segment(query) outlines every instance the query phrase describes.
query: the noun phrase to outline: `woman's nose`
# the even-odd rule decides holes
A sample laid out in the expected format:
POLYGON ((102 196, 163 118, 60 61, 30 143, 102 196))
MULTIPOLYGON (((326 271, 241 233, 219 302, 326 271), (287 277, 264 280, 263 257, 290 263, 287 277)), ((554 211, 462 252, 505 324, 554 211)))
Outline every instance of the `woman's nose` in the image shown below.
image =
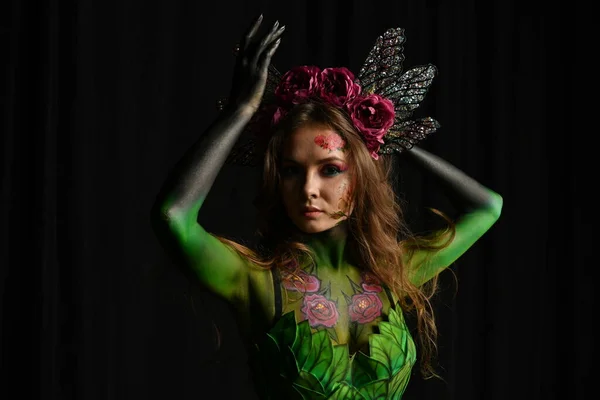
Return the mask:
POLYGON ((319 195, 319 179, 311 173, 307 173, 304 180, 303 186, 303 190, 302 190, 304 197, 308 199, 313 198, 317 198, 319 195))

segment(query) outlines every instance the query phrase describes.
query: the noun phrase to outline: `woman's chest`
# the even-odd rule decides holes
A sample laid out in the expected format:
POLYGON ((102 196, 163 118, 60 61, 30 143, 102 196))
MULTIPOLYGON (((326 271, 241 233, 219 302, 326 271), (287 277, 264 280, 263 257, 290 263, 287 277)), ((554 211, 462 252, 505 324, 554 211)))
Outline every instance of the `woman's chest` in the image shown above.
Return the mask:
POLYGON ((313 332, 325 330, 334 344, 347 344, 351 354, 369 347, 369 334, 377 332, 378 323, 387 318, 391 302, 391 296, 388 290, 377 278, 370 274, 355 268, 339 271, 315 268, 301 269, 291 267, 278 269, 277 273, 281 308, 281 315, 293 311, 297 323, 307 320, 313 332))

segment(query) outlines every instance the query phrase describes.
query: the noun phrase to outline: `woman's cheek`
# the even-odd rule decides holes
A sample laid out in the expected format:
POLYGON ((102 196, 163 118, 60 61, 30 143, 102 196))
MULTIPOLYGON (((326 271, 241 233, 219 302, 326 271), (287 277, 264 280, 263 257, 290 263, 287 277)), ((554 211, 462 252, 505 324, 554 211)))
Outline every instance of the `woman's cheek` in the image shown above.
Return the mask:
POLYGON ((339 186, 337 191, 339 198, 337 206, 345 214, 349 214, 351 205, 351 200, 352 196, 351 195, 352 191, 347 180, 339 186))

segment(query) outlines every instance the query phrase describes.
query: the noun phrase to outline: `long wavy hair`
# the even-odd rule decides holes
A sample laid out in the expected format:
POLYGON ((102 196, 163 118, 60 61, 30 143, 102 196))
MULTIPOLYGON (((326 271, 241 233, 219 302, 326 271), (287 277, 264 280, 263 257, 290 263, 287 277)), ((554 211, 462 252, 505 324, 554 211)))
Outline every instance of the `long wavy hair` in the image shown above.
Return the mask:
POLYGON ((450 244, 454 234, 453 223, 437 210, 431 210, 446 219, 448 228, 434 235, 414 235, 405 222, 401 201, 394 191, 389 179, 392 165, 388 156, 380 156, 378 161, 371 157, 361 137, 347 115, 341 110, 325 103, 313 101, 295 106, 279 123, 269 141, 264 162, 262 185, 255 203, 259 214, 259 247, 255 250, 229 239, 217 237, 256 265, 266 268, 276 268, 306 256, 313 257, 310 249, 295 238, 293 224, 285 211, 280 194, 280 159, 286 135, 303 126, 325 127, 334 130, 347 141, 346 154, 353 180, 353 210, 346 222, 351 243, 347 248, 355 249, 353 255, 358 267, 369 271, 377 276, 391 291, 404 311, 415 313, 420 353, 420 368, 424 378, 438 377, 431 363, 436 352, 437 330, 431 300, 437 289, 437 276, 420 286, 410 282, 409 273, 415 273, 420 266, 409 264, 415 250, 427 250, 432 254, 450 244))

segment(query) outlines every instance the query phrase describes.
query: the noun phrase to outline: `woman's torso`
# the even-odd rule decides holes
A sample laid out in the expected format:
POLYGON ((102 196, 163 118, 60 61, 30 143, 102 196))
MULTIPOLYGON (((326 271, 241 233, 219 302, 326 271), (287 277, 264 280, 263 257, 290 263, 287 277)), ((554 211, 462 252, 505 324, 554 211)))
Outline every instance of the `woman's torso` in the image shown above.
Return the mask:
POLYGON ((308 266, 300 267, 292 263, 287 266, 271 270, 273 306, 267 308, 275 311, 273 321, 266 335, 260 335, 251 353, 253 370, 261 398, 293 398, 300 393, 306 398, 334 399, 338 396, 354 394, 357 398, 368 398, 378 392, 382 399, 399 399, 408 381, 412 367, 415 362, 415 346, 400 309, 392 305, 394 301, 389 290, 372 275, 351 266, 338 270, 308 266))
POLYGON ((368 350, 368 334, 376 332, 378 322, 385 320, 393 300, 390 292, 377 278, 352 266, 348 266, 342 270, 335 270, 310 266, 300 268, 294 262, 287 266, 273 270, 274 283, 275 319, 289 312, 293 312, 297 323, 307 320, 313 332, 325 330, 334 344, 347 344, 351 355, 361 350, 368 350))

